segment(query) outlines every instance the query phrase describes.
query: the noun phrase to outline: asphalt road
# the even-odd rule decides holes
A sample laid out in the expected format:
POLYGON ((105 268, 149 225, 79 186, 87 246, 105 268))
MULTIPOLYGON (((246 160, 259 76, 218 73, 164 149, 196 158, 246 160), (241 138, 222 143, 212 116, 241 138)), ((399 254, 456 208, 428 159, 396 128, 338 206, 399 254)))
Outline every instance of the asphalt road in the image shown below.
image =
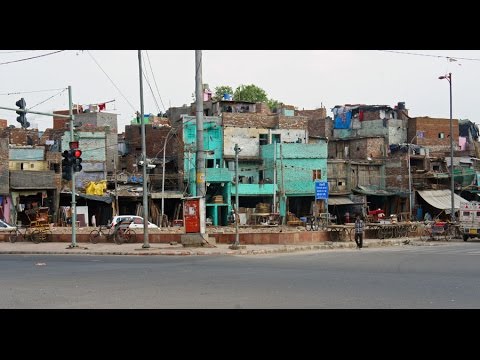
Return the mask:
POLYGON ((361 308, 378 309, 401 308, 480 308, 480 243, 467 242, 432 246, 418 246, 332 250, 314 252, 247 256, 120 256, 0 255, 0 308, 156 308, 160 309, 250 308, 268 309, 285 308, 361 308))

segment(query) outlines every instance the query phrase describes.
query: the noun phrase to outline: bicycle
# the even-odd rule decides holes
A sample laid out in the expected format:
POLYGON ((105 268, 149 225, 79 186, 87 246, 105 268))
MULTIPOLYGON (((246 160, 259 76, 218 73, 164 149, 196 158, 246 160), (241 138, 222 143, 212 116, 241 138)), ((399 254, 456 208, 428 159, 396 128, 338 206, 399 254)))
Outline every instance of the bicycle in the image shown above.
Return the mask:
POLYGON ((131 221, 127 222, 123 222, 116 224, 113 228, 109 225, 102 225, 97 229, 92 230, 89 235, 89 239, 91 243, 95 244, 101 241, 103 242, 113 240, 117 244, 121 244, 125 242, 135 242, 136 238, 136 234, 134 230, 129 228, 131 221))
POLYGON ((318 219, 314 216, 307 216, 306 222, 305 223, 305 227, 306 231, 317 231, 319 228, 319 224, 318 219))
POLYGON ((422 241, 427 241, 440 240, 442 237, 445 241, 449 241, 454 235, 455 228, 453 224, 441 222, 440 223, 430 222, 426 224, 420 237, 422 241))
POLYGON ((36 244, 43 242, 49 241, 53 233, 47 228, 43 227, 19 227, 17 226, 14 230, 10 232, 9 236, 9 240, 12 244, 18 241, 22 242, 26 240, 27 241, 31 241, 36 244))

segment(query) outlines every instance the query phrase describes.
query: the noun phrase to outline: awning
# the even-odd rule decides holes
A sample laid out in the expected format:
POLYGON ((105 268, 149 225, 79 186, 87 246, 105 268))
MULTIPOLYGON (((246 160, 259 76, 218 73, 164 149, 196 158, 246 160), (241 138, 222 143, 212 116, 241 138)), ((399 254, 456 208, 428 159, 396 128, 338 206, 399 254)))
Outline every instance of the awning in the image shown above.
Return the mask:
MULTIPOLYGON (((445 210, 451 210, 451 190, 423 190, 421 191, 417 191, 422 198, 427 202, 434 207, 438 209, 445 210)), ((465 199, 454 193, 454 208, 459 209, 461 201, 467 202, 469 201, 465 199)))
POLYGON ((347 197, 336 196, 334 197, 329 197, 328 200, 328 205, 351 205, 355 203, 347 197))
POLYGON ((396 195, 395 193, 387 191, 382 189, 378 189, 378 187, 372 186, 366 186, 358 185, 357 187, 352 189, 352 191, 362 194, 366 195, 383 196, 392 196, 396 195))
POLYGON ((99 201, 107 203, 112 203, 112 199, 111 196, 107 196, 91 195, 83 194, 79 194, 78 193, 79 197, 84 198, 90 200, 99 201))

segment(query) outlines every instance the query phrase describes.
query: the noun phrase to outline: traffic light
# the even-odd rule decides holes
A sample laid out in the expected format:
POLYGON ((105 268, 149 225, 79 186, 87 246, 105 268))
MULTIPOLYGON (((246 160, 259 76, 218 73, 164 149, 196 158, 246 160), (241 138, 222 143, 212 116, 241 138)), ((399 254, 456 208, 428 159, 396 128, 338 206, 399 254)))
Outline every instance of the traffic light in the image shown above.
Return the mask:
MULTIPOLYGON (((27 128, 31 125, 30 124, 27 120, 26 115, 26 113, 22 111, 16 111, 16 112, 19 116, 17 117, 17 121, 20 122, 21 126, 22 127, 26 129, 27 128)), ((24 98, 22 98, 16 102, 16 106, 20 108, 21 110, 25 110, 26 108, 26 102, 24 98)))
POLYGON ((82 166, 81 164, 82 160, 81 155, 82 155, 82 151, 81 150, 77 148, 78 149, 71 149, 70 152, 71 153, 73 170, 75 172, 79 172, 82 170, 82 166))
POLYGON ((65 180, 70 181, 72 177, 71 178, 71 174, 72 164, 70 158, 70 151, 66 150, 62 153, 63 160, 62 161, 62 178, 65 180))

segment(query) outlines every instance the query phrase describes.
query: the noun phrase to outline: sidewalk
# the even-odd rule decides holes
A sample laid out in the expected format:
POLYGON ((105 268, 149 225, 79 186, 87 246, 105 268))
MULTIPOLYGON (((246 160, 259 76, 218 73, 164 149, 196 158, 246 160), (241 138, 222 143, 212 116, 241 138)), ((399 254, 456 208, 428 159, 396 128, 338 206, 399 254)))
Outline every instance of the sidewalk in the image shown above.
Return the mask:
MULTIPOLYGON (((112 243, 90 244, 92 243, 77 243, 78 247, 74 248, 70 248, 70 243, 60 242, 48 242, 37 244, 30 242, 20 242, 16 243, 4 242, 0 242, 0 254, 66 254, 107 255, 174 255, 178 256, 193 255, 250 255, 276 253, 287 253, 303 251, 313 251, 337 249, 356 249, 356 244, 352 241, 347 242, 327 242, 315 244, 279 245, 246 245, 243 249, 234 250, 230 249, 228 244, 218 244, 213 247, 184 247, 180 244, 163 244, 156 243, 150 244, 150 248, 144 249, 142 247, 143 243, 125 244, 119 245, 112 243)), ((366 251, 370 248, 389 246, 401 246, 415 242, 416 238, 384 239, 368 239, 364 240, 364 246, 366 251)))

